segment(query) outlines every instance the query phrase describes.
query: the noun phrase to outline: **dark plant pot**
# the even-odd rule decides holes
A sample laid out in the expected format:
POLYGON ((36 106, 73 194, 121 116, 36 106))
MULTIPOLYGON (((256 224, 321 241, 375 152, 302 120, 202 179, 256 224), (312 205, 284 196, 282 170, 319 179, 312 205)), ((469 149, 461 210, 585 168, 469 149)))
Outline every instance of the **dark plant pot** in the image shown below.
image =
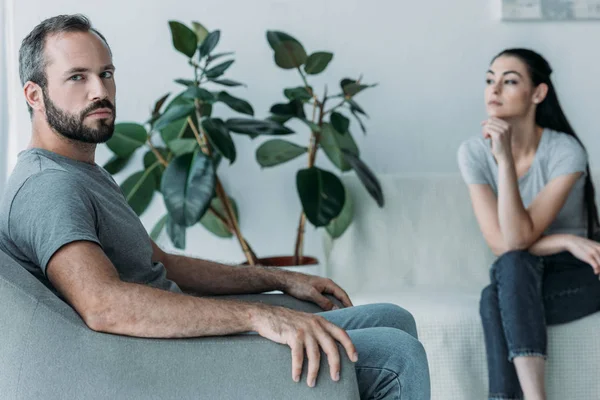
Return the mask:
MULTIPOLYGON (((274 257, 258 258, 258 264, 267 267, 276 267, 291 271, 323 276, 323 271, 321 270, 321 266, 319 262, 315 257, 307 256, 303 256, 301 265, 295 264, 293 256, 272 256, 274 257)), ((244 265, 248 265, 247 261, 241 264, 244 265)))

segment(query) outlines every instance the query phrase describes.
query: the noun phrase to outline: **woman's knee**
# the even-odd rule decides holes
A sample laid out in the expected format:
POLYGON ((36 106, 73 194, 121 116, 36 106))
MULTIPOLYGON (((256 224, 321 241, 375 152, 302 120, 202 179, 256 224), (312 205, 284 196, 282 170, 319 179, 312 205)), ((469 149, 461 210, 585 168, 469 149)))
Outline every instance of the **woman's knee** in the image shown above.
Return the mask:
POLYGON ((541 265, 539 257, 535 256, 526 250, 515 250, 503 254, 493 264, 491 272, 492 276, 492 281, 509 280, 513 280, 518 276, 522 279, 526 276, 532 273, 536 273, 541 271, 541 265))
POLYGON ((498 304, 497 297, 496 288, 495 284, 490 284, 483 289, 481 294, 479 308, 480 315, 483 320, 490 318, 493 313, 498 312, 498 304))

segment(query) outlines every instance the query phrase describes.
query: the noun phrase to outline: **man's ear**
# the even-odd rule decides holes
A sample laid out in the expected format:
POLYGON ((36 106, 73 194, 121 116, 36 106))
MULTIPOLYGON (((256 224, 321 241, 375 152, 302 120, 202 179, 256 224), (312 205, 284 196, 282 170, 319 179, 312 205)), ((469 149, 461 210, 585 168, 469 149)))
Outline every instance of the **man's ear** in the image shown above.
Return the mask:
POLYGON ((541 103, 546 98, 549 88, 547 84, 543 83, 541 83, 541 84, 537 86, 533 94, 533 101, 536 105, 537 104, 541 103))
POLYGON ((42 88, 37 84, 31 81, 25 83, 23 88, 25 99, 32 109, 40 111, 45 108, 43 97, 42 88))

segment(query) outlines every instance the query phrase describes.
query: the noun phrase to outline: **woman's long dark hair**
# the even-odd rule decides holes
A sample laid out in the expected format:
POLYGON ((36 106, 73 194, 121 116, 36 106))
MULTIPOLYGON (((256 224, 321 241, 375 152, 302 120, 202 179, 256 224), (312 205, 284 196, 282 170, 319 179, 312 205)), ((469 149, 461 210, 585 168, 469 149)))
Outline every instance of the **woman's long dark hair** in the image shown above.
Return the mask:
MULTIPOLYGON (((529 73, 533 83, 536 87, 542 83, 548 85, 548 92, 546 97, 537 107, 535 119, 536 124, 543 128, 546 128, 569 135, 574 137, 585 150, 585 147, 574 131, 563 111, 558 98, 550 76, 552 72, 552 69, 548 62, 539 54, 529 49, 514 48, 505 50, 496 56, 494 60, 501 56, 512 56, 518 58, 527 65, 529 73)), ((595 199, 595 190, 592 181, 588 162, 586 169, 587 174, 584 189, 584 197, 587 213, 587 235, 590 239, 595 232, 595 228, 600 225, 595 199)))

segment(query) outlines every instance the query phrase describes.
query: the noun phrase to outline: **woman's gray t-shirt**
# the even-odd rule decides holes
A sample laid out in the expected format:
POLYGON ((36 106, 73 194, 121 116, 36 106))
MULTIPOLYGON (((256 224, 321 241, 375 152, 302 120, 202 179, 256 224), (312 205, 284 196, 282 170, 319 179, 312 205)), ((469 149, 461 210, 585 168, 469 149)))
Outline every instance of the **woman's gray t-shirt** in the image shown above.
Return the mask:
POLYGON ((122 281, 148 285, 175 292, 181 292, 180 288, 166 277, 166 268, 160 263, 152 261, 153 250, 151 240, 139 218, 129 205, 121 190, 109 173, 100 166, 77 161, 43 149, 34 148, 21 152, 4 194, 0 202, 0 248, 57 294, 47 277, 46 270, 49 260, 62 246, 75 241, 90 241, 100 245, 117 270, 122 281))
MULTIPOLYGON (((587 162, 587 155, 584 149, 573 136, 551 130, 545 129, 540 140, 534 159, 528 171, 518 181, 519 189, 525 208, 531 204, 539 192, 552 180, 558 177, 578 172, 583 172, 582 176, 577 180, 566 201, 556 218, 543 234, 571 234, 583 237, 587 237, 587 212, 584 200, 584 191, 587 162)), ((467 184, 488 184, 497 196, 498 167, 491 151, 489 140, 479 137, 473 137, 462 143, 458 151, 458 164, 464 180, 467 184)))

